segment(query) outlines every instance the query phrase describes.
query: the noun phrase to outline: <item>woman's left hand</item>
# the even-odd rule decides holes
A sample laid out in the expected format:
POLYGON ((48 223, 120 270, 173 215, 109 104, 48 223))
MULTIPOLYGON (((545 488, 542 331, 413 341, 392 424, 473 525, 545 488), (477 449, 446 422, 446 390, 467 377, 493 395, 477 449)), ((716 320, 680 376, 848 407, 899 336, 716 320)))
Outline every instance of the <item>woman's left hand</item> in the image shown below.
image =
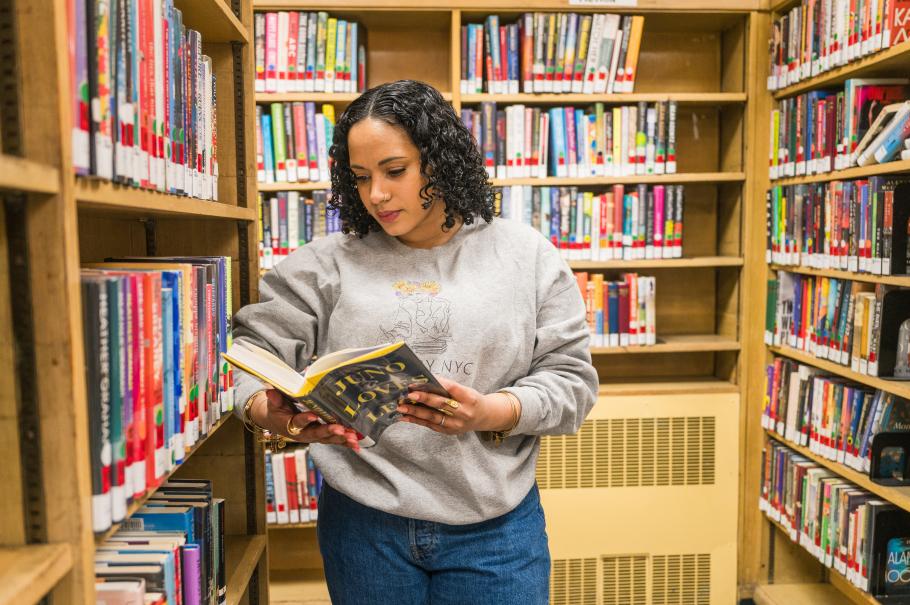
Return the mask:
POLYGON ((482 394, 472 388, 444 378, 438 378, 441 385, 451 394, 451 399, 424 391, 410 389, 407 400, 398 405, 398 409, 403 415, 402 421, 420 425, 443 434, 456 435, 474 431, 495 431, 504 430, 511 426, 513 418, 513 411, 507 395, 502 393, 482 394), (421 403, 423 405, 411 405, 408 401, 421 403))

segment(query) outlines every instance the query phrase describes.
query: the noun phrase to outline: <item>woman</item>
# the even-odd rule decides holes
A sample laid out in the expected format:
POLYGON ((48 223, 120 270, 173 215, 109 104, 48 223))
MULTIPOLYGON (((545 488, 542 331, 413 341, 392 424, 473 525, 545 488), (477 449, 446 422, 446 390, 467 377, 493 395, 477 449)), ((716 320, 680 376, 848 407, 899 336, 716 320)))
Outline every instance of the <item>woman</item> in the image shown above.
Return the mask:
POLYGON ((249 423, 307 444, 326 481, 319 502, 318 536, 333 604, 547 603, 550 557, 534 474, 540 435, 575 433, 594 403, 598 380, 591 363, 584 305, 574 277, 554 247, 531 227, 493 217, 493 194, 472 136, 437 90, 420 82, 400 81, 372 88, 352 103, 337 121, 332 149, 332 206, 338 209, 345 231, 302 246, 262 279, 260 302, 243 308, 235 316, 234 336, 268 348, 302 371, 313 354, 404 339, 452 395, 452 400, 416 391, 399 408, 404 420, 389 427, 376 447, 360 451, 356 434, 338 425, 320 425, 312 413, 292 413, 279 394, 245 373, 237 379, 239 410, 249 423))

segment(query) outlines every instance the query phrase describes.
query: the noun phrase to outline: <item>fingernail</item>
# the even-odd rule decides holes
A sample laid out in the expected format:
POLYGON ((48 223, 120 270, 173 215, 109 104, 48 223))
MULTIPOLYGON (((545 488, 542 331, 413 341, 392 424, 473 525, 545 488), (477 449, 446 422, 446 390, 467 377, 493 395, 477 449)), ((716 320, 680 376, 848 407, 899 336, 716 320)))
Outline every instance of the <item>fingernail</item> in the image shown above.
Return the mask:
POLYGON ((413 392, 409 394, 408 398, 414 401, 418 401, 422 398, 420 394, 416 392, 413 392))
POLYGON ((399 405, 397 409, 400 413, 405 414, 409 413, 409 409, 407 406, 399 405))

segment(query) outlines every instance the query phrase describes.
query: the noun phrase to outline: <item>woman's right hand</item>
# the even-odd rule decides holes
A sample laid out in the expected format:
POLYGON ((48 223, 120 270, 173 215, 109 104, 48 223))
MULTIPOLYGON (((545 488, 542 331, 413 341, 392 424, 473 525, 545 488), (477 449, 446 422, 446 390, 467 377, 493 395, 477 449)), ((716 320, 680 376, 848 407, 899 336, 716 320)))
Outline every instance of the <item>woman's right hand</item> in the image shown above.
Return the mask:
POLYGON ((291 440, 302 443, 316 443, 342 445, 359 452, 360 448, 356 431, 347 428, 339 424, 325 424, 320 421, 317 415, 311 412, 292 412, 292 404, 284 400, 283 394, 278 389, 268 389, 255 395, 249 411, 251 420, 258 425, 274 434, 279 434, 291 440), (288 424, 303 431, 293 437, 288 433, 288 424))

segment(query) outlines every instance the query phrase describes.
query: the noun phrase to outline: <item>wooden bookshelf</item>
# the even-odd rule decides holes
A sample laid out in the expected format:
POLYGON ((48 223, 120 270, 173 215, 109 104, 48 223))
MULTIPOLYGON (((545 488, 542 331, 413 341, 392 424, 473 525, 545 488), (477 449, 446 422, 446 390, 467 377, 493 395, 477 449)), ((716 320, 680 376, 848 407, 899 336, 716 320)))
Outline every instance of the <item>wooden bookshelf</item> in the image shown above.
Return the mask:
POLYGON ((59 190, 59 172, 56 168, 22 158, 8 155, 0 154, 0 189, 15 190, 32 193, 56 194, 59 190))
POLYGON ((775 99, 780 99, 817 89, 838 85, 851 78, 893 75, 906 72, 910 66, 910 41, 905 41, 896 45, 840 67, 831 70, 776 91, 772 94, 775 99))
POLYGON ((705 257, 657 259, 619 260, 601 261, 570 261, 569 265, 574 270, 603 270, 616 269, 620 270, 651 269, 698 268, 725 267, 741 267, 744 263, 744 259, 740 257, 707 256, 705 257))
POLYGON ((139 189, 106 181, 81 178, 75 178, 75 198, 80 209, 98 211, 108 214, 129 214, 145 216, 174 217, 252 221, 256 220, 256 213, 254 209, 211 200, 205 200, 139 189))
POLYGON ((771 584, 759 586, 755 591, 754 600, 757 605, 815 605, 822 602, 828 605, 850 605, 854 603, 836 589, 828 584, 822 583, 788 583, 784 584, 771 584))
POLYGON ((0 605, 32 605, 40 601, 72 567, 71 547, 67 544, 41 544, 15 547, 0 547, 0 601, 0 605))
POLYGON ((815 175, 777 179, 771 182, 773 186, 782 186, 824 182, 836 180, 848 180, 880 175, 904 173, 910 171, 910 160, 901 160, 882 164, 875 164, 863 167, 854 167, 815 175))
POLYGON ((269 523, 267 528, 271 530, 292 529, 312 529, 316 528, 316 521, 311 522, 291 523, 284 524, 278 523, 269 523))
POLYGON ((637 354, 676 353, 710 352, 719 351, 739 351, 740 343, 733 339, 718 335, 708 334, 680 334, 674 335, 657 336, 657 344, 653 345, 626 346, 616 347, 591 347, 591 354, 598 355, 637 354))
MULTIPOLYGON (((287 93, 255 93, 255 99, 257 103, 288 102, 304 102, 348 104, 360 96, 360 93, 339 93, 317 92, 289 92, 287 93)), ((442 97, 446 100, 452 101, 453 97, 452 93, 448 92, 441 92, 442 97)))
POLYGON ((880 275, 839 270, 825 269, 818 269, 806 267, 775 264, 771 264, 770 268, 775 271, 782 271, 820 277, 826 277, 847 280, 906 287, 910 287, 910 276, 906 275, 880 275))
MULTIPOLYGON (((0 188, 4 189, 0 236, 0 369, 6 377, 0 390, 0 453, 5 461, 1 475, 7 495, 0 510, 0 559, 0 603, 29 604, 45 597, 58 605, 82 605, 95 602, 94 556, 97 542, 116 528, 96 537, 92 530, 91 476, 79 266, 111 256, 154 255, 231 256, 233 277, 232 306, 235 310, 257 299, 257 259, 246 244, 255 237, 255 148, 253 82, 251 52, 252 0, 174 0, 186 26, 200 32, 217 81, 218 202, 142 190, 73 175, 70 84, 66 4, 55 0, 14 0, 0 27, 0 52, 9 68, 0 75, 4 96, 0 188)), ((211 479, 215 496, 226 499, 228 603, 266 605, 268 594, 262 446, 228 413, 185 456, 184 462, 168 477, 211 479)), ((127 512, 132 514, 147 501, 147 496, 132 503, 127 512)))
MULTIPOLYGON (((555 0, 475 2, 458 0, 430 5, 415 0, 341 3, 336 1, 255 0, 255 10, 327 10, 331 16, 356 20, 367 28, 367 87, 407 77, 431 83, 449 99, 456 111, 488 101, 539 106, 588 105, 599 102, 615 105, 675 99, 678 104, 677 174, 618 177, 493 179, 493 186, 565 186, 597 191, 615 184, 685 184, 684 258, 601 262, 571 261, 575 270, 611 273, 634 271, 657 276, 657 346, 592 350, 604 398, 632 398, 644 405, 654 397, 693 394, 725 401, 713 415, 737 408, 736 418, 745 418, 746 390, 749 382, 747 346, 762 353, 761 335, 753 335, 745 326, 764 317, 754 301, 764 299, 764 279, 758 279, 764 250, 752 257, 755 243, 763 245, 764 193, 760 213, 752 210, 757 197, 752 142, 767 139, 767 116, 758 112, 755 99, 770 100, 770 95, 758 87, 757 74, 767 57, 767 3, 760 0, 687 0, 663 2, 640 0, 635 7, 571 6, 555 0), (523 11, 610 12, 616 10, 646 15, 635 93, 616 95, 529 94, 508 95, 464 94, 460 92, 461 25, 481 22, 489 14, 501 14, 503 23, 512 23, 523 11)), ((283 525, 269 527, 273 549, 305 549, 306 553, 272 558, 273 599, 305 598, 303 585, 317 584, 316 592, 326 595, 314 538, 303 539, 283 525)), ((718 555, 724 547, 682 545, 712 553, 712 603, 735 601, 736 556, 718 555)), ((257 94, 256 103, 307 101, 335 104, 337 116, 357 95, 307 93, 257 94)), ((597 545, 596 554, 570 555, 565 533, 549 534, 556 561, 611 552, 612 544, 597 545)), ((716 456, 738 460, 745 446, 736 423, 717 430, 733 437, 716 456)), ((259 193, 331 189, 329 182, 258 184, 259 193)), ((575 602, 569 590, 583 590, 574 578, 553 588, 553 602, 575 602)), ((733 524, 714 524, 715 536, 725 531, 725 545, 735 544, 737 527, 733 524)), ((604 501, 608 494, 593 490, 582 499, 604 501)), ((678 411, 653 413, 687 416, 689 405, 680 405, 678 411)), ((650 546, 638 544, 623 552, 649 552, 650 546)), ((639 405, 629 405, 629 418, 643 413, 639 405)), ((642 520, 635 515, 623 520, 625 528, 642 520)), ((628 490, 629 498, 645 498, 639 490, 628 490)), ((739 583, 751 581, 741 567, 739 583)), ((555 515, 573 515, 572 511, 558 510, 555 515)), ((767 171, 767 153, 760 170, 767 171)))
MULTIPOLYGON (((910 395, 910 383, 883 379, 855 372, 848 367, 784 346, 768 346, 748 344, 763 340, 766 287, 756 284, 755 317, 748 327, 752 333, 745 338, 749 352, 748 372, 749 380, 744 463, 745 482, 743 492, 746 502, 755 502, 758 496, 761 473, 762 450, 770 439, 778 441, 861 487, 906 509, 910 504, 910 489, 882 486, 874 483, 865 475, 812 453, 762 428, 760 424, 765 368, 775 355, 786 357, 858 383, 906 397, 910 395)), ((777 588, 762 585, 772 580, 775 573, 783 570, 781 561, 788 563, 787 580, 795 585, 790 602, 798 603, 802 594, 827 592, 826 602, 851 602, 860 605, 871 605, 879 602, 856 588, 835 570, 827 570, 807 554, 802 557, 796 556, 772 535, 769 539, 763 534, 764 516, 752 503, 743 514, 743 539, 748 543, 761 544, 761 548, 742 551, 746 573, 756 583, 755 600, 760 603, 777 588)), ((910 43, 905 42, 771 93, 765 90, 761 94, 760 129, 766 134, 769 116, 777 101, 810 91, 840 86, 849 78, 862 77, 903 76, 910 65, 910 43)), ((902 161, 845 169, 822 174, 769 180, 767 171, 768 141, 756 137, 750 159, 756 186, 752 202, 756 220, 764 214, 764 196, 769 187, 827 182, 910 172, 910 162, 902 161)), ((757 263, 748 278, 765 282, 778 271, 904 287, 910 286, 910 276, 883 276, 837 270, 790 266, 772 263, 757 263)), ((756 88, 764 89, 768 74, 767 51, 760 52, 756 88)), ((799 4, 797 0, 771 0, 770 9, 779 14, 799 4)), ((752 255, 764 254, 764 242, 753 241, 752 255)), ((766 230, 757 223, 756 240, 764 237, 766 230)), ((770 37, 770 19, 767 31, 761 32, 765 41, 770 37)), ((787 588, 778 593, 786 597, 787 588)))
POLYGON ((779 442, 850 481, 868 491, 877 495, 903 509, 910 511, 910 487, 897 487, 881 485, 872 481, 866 474, 855 470, 851 468, 813 453, 806 447, 798 445, 771 431, 766 430, 767 435, 772 439, 779 442))

